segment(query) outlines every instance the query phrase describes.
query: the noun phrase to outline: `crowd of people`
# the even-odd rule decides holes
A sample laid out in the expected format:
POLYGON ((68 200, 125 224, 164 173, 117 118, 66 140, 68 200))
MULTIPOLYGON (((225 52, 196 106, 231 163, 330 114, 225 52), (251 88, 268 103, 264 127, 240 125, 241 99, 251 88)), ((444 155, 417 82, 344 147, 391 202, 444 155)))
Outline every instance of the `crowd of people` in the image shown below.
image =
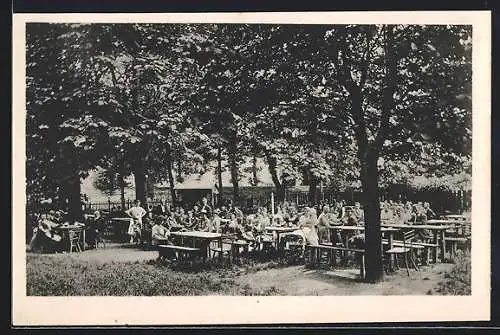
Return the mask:
MULTIPOLYGON (((264 234, 266 226, 294 227, 298 229, 284 235, 300 237, 304 243, 316 244, 322 241, 330 242, 330 227, 334 225, 364 225, 364 212, 359 202, 347 207, 343 201, 311 207, 299 206, 295 203, 283 202, 276 206, 274 213, 264 206, 259 207, 252 213, 245 215, 239 207, 228 204, 213 208, 204 197, 201 202, 188 209, 181 207, 170 207, 163 200, 158 206, 147 206, 143 208, 138 200, 134 202, 133 206, 123 212, 132 219, 128 231, 131 243, 150 242, 154 245, 161 241, 168 239, 171 231, 199 231, 236 234, 239 239, 251 242, 258 242, 271 236, 264 234)), ((380 206, 381 210, 381 221, 390 223, 409 224, 423 223, 428 219, 436 217, 428 202, 422 203, 383 201, 380 206)), ((337 236, 340 241, 342 236, 337 236)))
MULTIPOLYGON (((126 216, 131 219, 127 232, 130 237, 130 243, 157 245, 161 241, 169 241, 170 232, 179 231, 197 231, 227 233, 235 234, 239 239, 247 241, 252 244, 258 244, 267 239, 272 239, 276 237, 265 233, 267 226, 293 227, 297 229, 282 235, 286 237, 300 239, 303 243, 316 244, 323 242, 340 242, 344 240, 339 232, 335 237, 337 241, 331 241, 330 227, 336 225, 364 225, 364 212, 359 202, 355 202, 353 206, 346 206, 343 201, 339 201, 307 207, 284 201, 278 204, 273 211, 264 206, 259 207, 252 213, 246 214, 238 207, 230 203, 214 208, 209 204, 207 198, 202 198, 200 202, 195 204, 190 208, 185 208, 181 206, 173 207, 162 201, 156 206, 147 205, 143 207, 140 201, 136 200, 131 207, 125 210, 115 209, 113 216, 126 216)), ((381 213, 380 218, 382 222, 406 224, 413 224, 422 223, 437 216, 428 202, 420 203, 384 201, 380 205, 381 213)), ((52 228, 64 223, 64 213, 58 211, 52 212, 38 219, 30 245, 33 246, 41 240, 49 240, 56 243, 59 238, 52 228)), ((105 229, 106 220, 99 211, 95 211, 91 219, 86 221, 87 239, 93 240, 97 234, 105 229)))

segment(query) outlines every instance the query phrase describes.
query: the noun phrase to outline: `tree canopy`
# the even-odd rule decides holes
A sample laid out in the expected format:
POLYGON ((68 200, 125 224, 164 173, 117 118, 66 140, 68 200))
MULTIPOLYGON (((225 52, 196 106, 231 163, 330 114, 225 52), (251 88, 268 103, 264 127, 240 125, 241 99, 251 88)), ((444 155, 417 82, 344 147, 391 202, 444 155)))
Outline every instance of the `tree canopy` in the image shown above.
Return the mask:
MULTIPOLYGON (((99 167, 108 170, 99 178, 102 187, 119 184, 123 188, 125 176, 134 175, 137 197, 145 202, 148 182, 168 180, 171 188, 188 173, 204 173, 208 164, 217 159, 220 173, 223 159, 227 160, 233 185, 233 199, 238 201, 241 162, 264 157, 276 187, 278 199, 283 199, 285 187, 297 180, 307 181, 313 193, 319 183, 336 186, 357 182, 363 186, 367 248, 378 258, 380 240, 379 185, 415 182, 415 176, 435 180, 470 173, 472 152, 471 63, 472 35, 470 26, 422 25, 310 25, 220 24, 50 24, 34 23, 27 26, 27 192, 30 196, 68 199, 76 218, 79 214, 79 183, 89 170, 99 167)), ((378 280, 381 275, 381 264, 371 257, 367 262, 368 278, 378 280)))

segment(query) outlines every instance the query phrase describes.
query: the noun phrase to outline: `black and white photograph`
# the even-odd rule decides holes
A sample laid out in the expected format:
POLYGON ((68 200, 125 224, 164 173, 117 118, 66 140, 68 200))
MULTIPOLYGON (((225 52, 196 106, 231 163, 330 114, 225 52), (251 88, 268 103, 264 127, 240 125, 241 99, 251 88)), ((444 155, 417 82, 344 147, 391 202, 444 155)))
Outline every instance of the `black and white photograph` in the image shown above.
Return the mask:
MULTIPOLYGON (((13 207, 24 221, 17 220, 16 259, 25 269, 21 276, 26 298, 71 297, 312 297, 400 296, 427 299, 438 297, 472 297, 474 272, 489 267, 474 260, 489 261, 487 250, 489 222, 476 220, 476 213, 489 219, 489 190, 476 188, 489 174, 489 163, 476 154, 473 143, 487 125, 476 104, 473 54, 478 46, 473 23, 424 23, 380 21, 372 23, 316 20, 272 23, 268 20, 187 22, 128 21, 121 21, 36 20, 23 22, 24 59, 23 70, 23 105, 13 111, 24 127, 12 133, 21 138, 24 149, 17 161, 23 171, 21 205, 13 207), (483 120, 472 127, 476 116, 483 120)), ((414 309, 411 304, 390 308, 414 309)), ((474 292, 490 292, 485 286, 474 292)), ((489 143, 478 145, 487 150, 489 143)))

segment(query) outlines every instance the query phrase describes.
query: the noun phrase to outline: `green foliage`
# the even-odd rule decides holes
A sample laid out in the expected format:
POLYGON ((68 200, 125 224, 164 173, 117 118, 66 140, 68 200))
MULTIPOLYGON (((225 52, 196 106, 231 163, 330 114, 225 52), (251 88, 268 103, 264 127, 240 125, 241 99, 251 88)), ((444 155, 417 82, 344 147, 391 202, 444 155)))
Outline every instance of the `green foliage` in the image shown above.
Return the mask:
POLYGON ((174 168, 177 176, 204 172, 209 162, 215 160, 218 147, 223 149, 223 159, 231 159, 237 167, 247 157, 263 157, 277 174, 276 182, 285 183, 301 179, 304 171, 325 183, 342 187, 362 180, 361 170, 369 152, 379 158, 380 184, 411 182, 412 174, 441 179, 444 174, 470 173, 471 151, 471 28, 466 26, 356 25, 214 25, 122 24, 30 24, 27 28, 27 172, 28 194, 50 196, 69 179, 63 172, 78 170, 83 177, 90 168, 101 167, 120 171, 125 177, 142 166, 153 179, 166 180, 174 168))

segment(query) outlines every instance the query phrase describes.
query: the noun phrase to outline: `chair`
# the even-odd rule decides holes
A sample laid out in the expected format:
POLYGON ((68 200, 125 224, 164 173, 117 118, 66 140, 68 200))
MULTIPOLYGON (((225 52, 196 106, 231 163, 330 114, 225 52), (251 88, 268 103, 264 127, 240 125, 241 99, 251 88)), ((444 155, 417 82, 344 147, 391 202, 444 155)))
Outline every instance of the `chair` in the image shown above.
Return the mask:
MULTIPOLYGON (((408 276, 410 276, 409 265, 409 260, 415 270, 419 271, 413 256, 413 241, 416 236, 416 231, 413 229, 403 233, 403 246, 394 247, 390 249, 385 252, 389 257, 393 255, 397 257, 402 255, 403 256, 408 276)), ((397 264, 397 258, 396 261, 397 264)))
POLYGON ((215 256, 215 254, 219 254, 220 258, 223 259, 225 254, 226 255, 227 255, 229 260, 232 261, 233 245, 233 244, 236 239, 236 235, 232 234, 226 234, 228 235, 223 235, 221 239, 217 241, 212 241, 209 246, 209 251, 212 252, 212 256, 215 256))
POLYGON ((81 252, 82 250, 81 244, 82 240, 82 231, 80 230, 69 230, 68 233, 69 238, 70 248, 69 252, 71 253, 74 249, 77 251, 81 252))
POLYGON ((304 258, 305 248, 305 241, 301 236, 289 234, 284 234, 280 240, 280 244, 279 249, 282 250, 282 254, 281 261, 290 263, 295 262, 299 260, 304 258))

